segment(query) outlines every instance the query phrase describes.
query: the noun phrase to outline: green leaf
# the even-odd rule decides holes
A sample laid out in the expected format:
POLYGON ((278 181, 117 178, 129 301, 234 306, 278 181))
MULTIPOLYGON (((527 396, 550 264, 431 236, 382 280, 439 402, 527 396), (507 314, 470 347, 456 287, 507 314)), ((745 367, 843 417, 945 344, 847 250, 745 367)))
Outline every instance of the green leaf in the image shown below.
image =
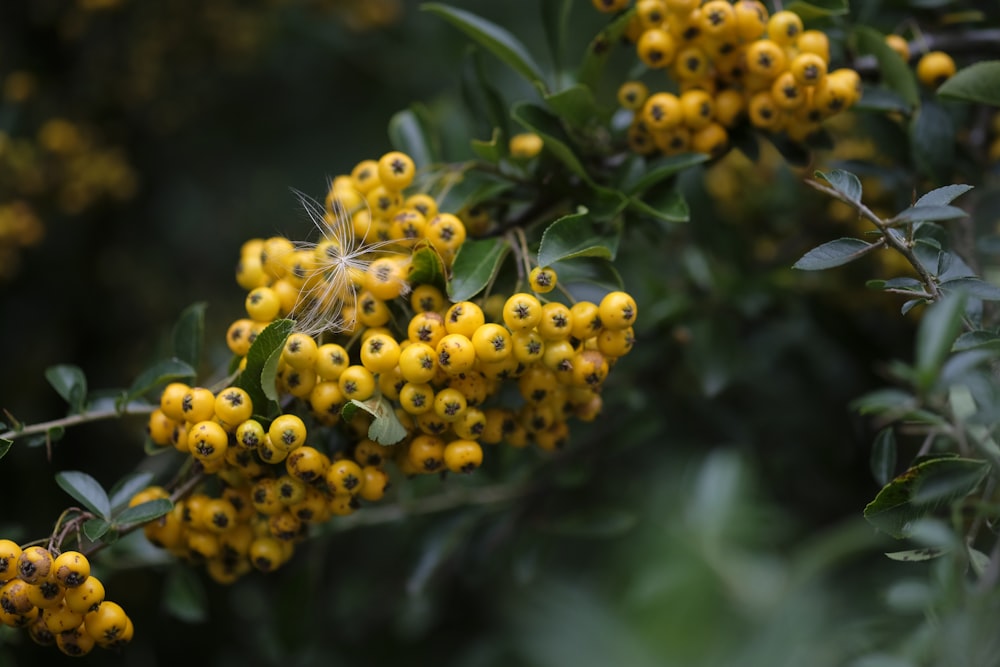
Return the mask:
POLYGON ((493 83, 493 77, 487 72, 480 49, 473 48, 463 64, 461 79, 461 92, 473 118, 482 118, 491 129, 491 135, 495 136, 498 149, 505 149, 510 133, 509 106, 493 83))
POLYGON ((92 477, 84 472, 76 471, 64 471, 56 474, 55 479, 56 483, 65 491, 84 506, 99 517, 106 520, 110 520, 110 501, 102 486, 92 477))
POLYGON ((902 211, 895 216, 890 220, 890 224, 899 224, 917 222, 928 222, 952 220, 969 216, 967 212, 960 208, 948 205, 920 205, 918 204, 902 211))
POLYGON ((834 169, 829 172, 815 171, 814 177, 827 181, 830 186, 844 197, 849 202, 856 204, 861 202, 862 194, 862 187, 860 181, 857 176, 850 172, 838 169, 834 169))
POLYGON ((1000 349, 1000 335, 990 331, 980 330, 966 332, 960 335, 956 340, 952 347, 952 352, 962 351, 980 348, 1000 349))
POLYGON ((912 109, 920 104, 919 87, 913 69, 886 43, 884 34, 872 28, 862 25, 855 25, 850 36, 859 54, 871 54, 878 60, 882 83, 896 94, 912 109))
POLYGON ((193 369, 198 369, 204 344, 205 320, 205 311, 207 306, 206 302, 198 302, 189 306, 183 311, 174 326, 172 334, 174 357, 186 363, 193 369))
POLYGON ((575 296, 574 286, 581 285, 596 286, 605 291, 611 291, 624 289, 624 283, 614 264, 609 260, 597 257, 578 257, 562 262, 557 262, 553 266, 559 277, 559 283, 568 289, 575 296))
POLYGON ((641 214, 649 216, 661 222, 669 224, 687 222, 690 218, 690 209, 682 192, 678 188, 672 187, 654 187, 641 198, 632 196, 628 201, 629 208, 641 214))
POLYGON ((610 55, 623 36, 635 12, 633 8, 615 17, 611 22, 592 39, 588 45, 576 79, 583 85, 595 90, 601 82, 604 70, 610 55))
POLYGON ((188 382, 193 380, 196 376, 196 371, 189 363, 176 358, 162 360, 143 370, 134 380, 131 386, 125 394, 121 402, 123 404, 145 395, 151 391, 170 382, 177 381, 188 382))
POLYGON ((970 566, 975 574, 980 577, 988 570, 990 563, 990 557, 986 554, 970 546, 967 546, 970 566))
POLYGON ((939 505, 963 497, 975 491, 988 472, 990 467, 985 461, 960 458, 950 458, 931 461, 918 465, 921 470, 918 478, 920 482, 912 488, 911 502, 921 505, 939 505))
POLYGON ((890 427, 885 427, 878 432, 874 441, 870 461, 870 466, 874 478, 881 486, 886 484, 894 477, 897 461, 897 448, 894 429, 890 427))
POLYGON ((276 370, 284 343, 294 326, 294 322, 289 319, 280 319, 269 324, 256 338, 248 351, 246 367, 234 381, 234 385, 248 392, 254 407, 254 413, 258 415, 267 415, 276 410, 277 395, 275 385, 276 370))
POLYGON ((434 162, 434 152, 425 127, 416 111, 412 107, 396 113, 391 117, 388 126, 388 134, 390 142, 395 149, 404 152, 412 158, 417 168, 424 167, 434 162))
POLYGON ((861 99, 852 108, 859 111, 869 111, 889 113, 909 113, 913 108, 897 94, 881 86, 865 85, 863 91, 861 99))
POLYGON ((915 379, 917 386, 924 390, 932 386, 961 328, 966 298, 962 292, 947 295, 930 306, 924 315, 916 335, 915 364, 915 379))
POLYGON ((927 547, 923 548, 884 553, 886 556, 892 560, 903 562, 919 562, 934 559, 943 555, 948 552, 943 549, 935 547, 927 547))
POLYGON ((509 244, 502 237, 477 240, 466 241, 459 250, 452 265, 452 275, 447 286, 448 295, 453 302, 468 300, 480 292, 490 281, 499 269, 510 248, 509 244))
POLYGON ((431 247, 424 246, 415 250, 412 255, 410 272, 407 278, 408 282, 413 285, 428 284, 435 286, 444 291, 446 287, 446 269, 440 255, 431 247))
POLYGON ((864 516, 875 527, 892 536, 900 539, 910 535, 915 521, 947 506, 950 502, 965 497, 977 488, 988 471, 989 465, 983 461, 955 457, 932 459, 913 466, 887 484, 865 508, 864 516))
POLYGON ((562 59, 566 42, 566 36, 569 30, 571 11, 575 0, 543 0, 541 7, 542 24, 545 32, 550 57, 556 72, 562 71, 563 67, 562 59))
POLYGON ((703 153, 685 153, 669 156, 655 161, 651 161, 643 172, 640 179, 628 187, 627 193, 633 195, 639 194, 680 172, 707 161, 710 157, 703 153))
POLYGON ((579 84, 545 96, 545 101, 552 111, 572 127, 582 129, 600 122, 607 113, 596 105, 591 89, 579 84))
POLYGON ((487 141, 473 139, 470 143, 473 152, 480 158, 492 164, 498 163, 503 156, 506 155, 507 150, 500 139, 501 133, 500 128, 494 127, 491 139, 487 141))
POLYGON ((2 459, 9 451, 13 445, 13 441, 5 438, 0 438, 0 459, 2 459))
POLYGON ((150 485, 154 477, 154 473, 147 471, 131 473, 119 479, 111 489, 109 493, 110 500, 109 500, 112 511, 116 511, 127 505, 133 496, 150 485))
POLYGON ((174 617, 190 623, 198 623, 203 622, 208 618, 207 605, 207 597, 202 583, 195 570, 185 565, 178 563, 170 572, 165 581, 162 599, 168 613, 174 617))
POLYGON ((534 85, 540 86, 544 84, 541 70, 525 46, 512 34, 504 28, 465 10, 438 3, 426 3, 421 5, 421 9, 440 16, 461 30, 474 41, 488 50, 534 85))
POLYGON ((785 9, 795 12, 806 21, 834 16, 845 15, 849 10, 849 5, 848 0, 795 0, 785 5, 785 9))
POLYGON ((115 525, 120 529, 133 524, 144 524, 154 520, 170 512, 173 508, 174 504, 170 499, 164 498, 153 499, 131 507, 127 507, 114 518, 115 525))
POLYGON ((558 159, 574 174, 578 176, 593 187, 597 187, 574 151, 570 146, 572 142, 562 126, 559 119, 547 110, 536 105, 525 102, 516 103, 512 110, 512 117, 520 123, 527 129, 539 135, 543 140, 546 149, 558 159))
POLYGON ((1000 107, 1000 60, 989 60, 974 63, 957 71, 953 76, 942 84, 936 91, 938 97, 969 102, 977 102, 1000 107))
MULTIPOLYGON (((392 445, 398 443, 406 437, 407 431, 396 415, 391 403, 384 396, 377 396, 365 401, 353 399, 349 403, 370 414, 373 418, 368 431, 368 437, 381 445, 392 445)), ((345 414, 344 418, 347 422, 354 413, 352 411, 349 415, 345 414)))
POLYGON ((963 277, 941 282, 940 287, 944 292, 955 291, 961 291, 965 292, 970 296, 978 299, 992 301, 1000 301, 1000 288, 979 278, 971 277, 963 277))
POLYGON ((567 215, 560 218, 548 226, 542 236, 537 257, 538 266, 550 266, 556 262, 575 257, 600 257, 613 260, 618 249, 619 238, 617 234, 609 235, 595 224, 588 214, 587 209, 580 207, 577 213, 567 215))
POLYGON ((881 245, 870 244, 858 239, 850 238, 843 238, 825 243, 809 251, 796 262, 792 268, 803 270, 821 270, 840 266, 855 260, 881 247, 881 245))
POLYGON ((79 367, 73 365, 63 364, 49 367, 45 371, 45 377, 50 384, 63 399, 69 404, 71 413, 78 413, 82 411, 86 401, 87 391, 87 383, 85 375, 79 367))
POLYGON ((927 206, 945 206, 950 204, 954 199, 971 190, 975 186, 963 184, 950 184, 930 191, 921 196, 915 203, 914 207, 927 206))
POLYGON ((111 528, 111 524, 103 519, 91 519, 84 522, 82 527, 84 534, 89 540, 94 541, 99 540, 106 535, 111 528))
POLYGON ((918 112, 911 121, 909 130, 911 151, 915 165, 921 175, 941 181, 951 180, 949 176, 954 161, 956 141, 956 129, 951 115, 940 105, 931 100, 925 100, 918 112))
POLYGON ((867 393, 851 402, 851 409, 862 415, 875 414, 890 412, 903 414, 907 413, 916 407, 916 399, 912 394, 901 389, 885 388, 867 393))

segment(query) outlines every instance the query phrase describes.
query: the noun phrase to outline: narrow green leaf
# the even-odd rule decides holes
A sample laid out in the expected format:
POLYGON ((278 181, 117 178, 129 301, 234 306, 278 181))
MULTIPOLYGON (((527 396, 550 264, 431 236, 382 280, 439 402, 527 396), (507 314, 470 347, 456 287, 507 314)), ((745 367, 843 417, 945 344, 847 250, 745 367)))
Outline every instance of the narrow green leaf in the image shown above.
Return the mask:
POLYGON ((879 484, 885 486, 894 476, 897 463, 897 447, 894 429, 890 427, 885 427, 878 432, 874 441, 870 461, 871 470, 874 478, 879 484))
POLYGON ((266 415, 276 409, 274 380, 278 361, 286 339, 294 327, 294 322, 289 319, 281 319, 271 323, 256 337, 247 354, 247 362, 245 368, 233 383, 248 392, 254 407, 254 413, 258 415, 266 415))
POLYGON ((85 536, 92 541, 97 541, 106 536, 111 528, 111 524, 103 519, 91 519, 83 522, 83 531, 85 536))
POLYGON ((396 415, 391 403, 382 396, 378 396, 365 401, 352 399, 350 403, 370 414, 373 418, 368 431, 368 437, 381 445, 392 445, 398 443, 406 437, 407 431, 396 415))
POLYGON ((959 333, 966 299, 964 293, 959 292, 947 295, 929 307, 922 320, 916 336, 915 363, 915 379, 920 388, 926 390, 933 384, 942 365, 959 333))
POLYGON ((654 186, 641 198, 634 196, 628 199, 629 208, 641 214, 649 216, 661 222, 670 224, 687 222, 690 218, 690 210, 687 201, 681 191, 674 187, 660 187, 654 186))
POLYGON ((177 381, 187 382, 193 380, 196 376, 196 371, 189 363, 175 358, 162 360, 143 370, 135 379, 123 398, 122 404, 145 395, 153 390, 170 382, 177 381))
POLYGON ((939 104, 931 100, 924 100, 918 112, 911 121, 909 129, 911 151, 915 165, 921 175, 940 181, 950 180, 949 176, 954 162, 956 141, 956 129, 951 115, 939 104))
POLYGON ((452 265, 452 274, 447 287, 449 297, 456 302, 470 299, 481 291, 498 271, 510 248, 508 243, 502 237, 477 240, 466 241, 459 250, 452 265))
POLYGON ((114 523, 120 530, 132 524, 143 524, 154 520, 170 512, 174 508, 174 504, 170 499, 160 498, 141 503, 131 507, 127 507, 114 517, 114 523))
POLYGON ((577 80, 583 85, 595 91, 602 79, 603 71, 612 52, 621 39, 634 15, 635 11, 634 7, 617 16, 602 30, 592 39, 587 48, 578 73, 577 80))
POLYGON ((407 280, 411 285, 429 284, 437 287, 443 291, 446 289, 446 269, 440 255, 431 247, 424 246, 417 249, 413 252, 410 270, 407 280))
POLYGON ((424 3, 420 8, 443 18, 462 31, 477 43, 485 48, 534 85, 544 85, 544 77, 541 70, 528 50, 515 36, 503 27, 465 10, 438 3, 424 3))
POLYGON ((648 167, 644 170, 640 179, 628 187, 627 193, 634 195, 641 193, 682 171, 707 161, 710 157, 703 153, 685 153, 666 157, 649 163, 648 167))
POLYGON ((563 71, 563 57, 569 25, 569 21, 574 0, 543 0, 541 8, 542 23, 546 37, 550 58, 556 72, 563 71))
POLYGON ((582 129, 600 122, 608 114, 596 104, 592 90, 582 85, 576 84, 558 92, 546 95, 544 99, 549 108, 553 111, 571 127, 582 129))
POLYGON ((65 364, 48 367, 45 371, 45 376, 48 382, 69 405, 71 413, 78 413, 82 411, 86 401, 87 391, 87 382, 83 371, 77 366, 65 364))
POLYGON ((510 126, 509 105, 495 85, 491 74, 487 71, 481 51, 474 47, 470 49, 469 57, 464 60, 460 78, 462 96, 470 110, 471 118, 483 120, 496 136, 498 148, 505 148, 510 135, 510 126))
POLYGON ((946 205, 916 205, 902 211, 890 220, 890 224, 899 224, 917 222, 925 222, 944 221, 967 217, 968 213, 962 209, 954 206, 946 205))
POLYGON ((850 238, 843 238, 825 243, 809 251, 796 262, 792 268, 803 270, 821 270, 836 267, 854 261, 880 247, 880 245, 870 244, 858 239, 850 238))
POLYGON ((940 98, 982 103, 994 106, 1000 106, 1000 60, 989 60, 974 63, 959 70, 939 87, 936 92, 940 98))
POLYGON ((912 394, 900 389, 886 388, 873 391, 865 394, 851 402, 851 409, 862 415, 887 413, 885 412, 906 413, 916 407, 916 399, 912 394))
POLYGON ((940 286, 945 292, 954 291, 961 291, 965 292, 970 296, 978 299, 992 301, 1000 301, 1000 287, 975 277, 964 277, 942 282, 940 286))
POLYGON ((147 471, 141 471, 128 474, 120 479, 114 484, 109 492, 109 500, 112 511, 116 511, 127 505, 133 496, 137 493, 150 485, 154 477, 154 473, 147 471))
POLYGON ((89 510, 104 520, 110 520, 110 502, 108 496, 99 482, 91 476, 83 472, 77 471, 63 471, 56 474, 55 481, 60 487, 89 510))
POLYGON ((494 126, 491 139, 487 141, 472 139, 470 143, 473 152, 481 159, 492 164, 496 164, 507 154, 507 148, 501 143, 500 138, 501 133, 499 128, 494 126))
POLYGON ((388 134, 390 142, 395 149, 406 153, 412 158, 417 168, 424 167, 434 162, 434 152, 426 129, 417 113, 411 108, 396 113, 391 117, 388 126, 388 134))
POLYGON ((871 54, 878 60, 882 83, 900 97, 911 109, 919 105, 920 101, 918 84, 913 69, 885 42, 885 35, 873 28, 863 25, 856 25, 851 32, 851 38, 858 53, 863 54, 871 54))
POLYGON ((988 471, 988 465, 983 461, 953 457, 932 459, 913 466, 887 484, 865 508, 864 516, 875 527, 896 538, 904 538, 912 533, 914 523, 936 511, 943 509, 951 502, 966 496, 977 488, 988 471))
POLYGON ((559 119, 546 109, 527 102, 519 102, 512 108, 512 117, 526 128, 542 137, 546 149, 558 159, 572 172, 594 188, 598 187, 583 165, 580 159, 571 147, 572 142, 562 126, 559 119))
POLYGON ((849 9, 848 0, 794 0, 786 5, 785 9, 792 11, 798 14, 806 21, 834 16, 839 16, 848 13, 849 9))
POLYGON ((198 302, 189 306, 182 312, 172 331, 174 357, 186 363, 192 368, 198 369, 204 344, 205 320, 205 311, 207 306, 206 302, 198 302))
POLYGON ((0 459, 2 459, 9 451, 13 445, 13 441, 5 438, 0 438, 0 459))
POLYGON ((923 548, 884 553, 887 557, 893 560, 903 562, 917 562, 929 560, 937 558, 948 552, 944 549, 932 547, 927 547, 923 548))
POLYGON ((835 190, 841 194, 848 202, 855 203, 860 203, 862 196, 862 187, 860 181, 857 176, 852 173, 839 169, 834 169, 829 172, 817 171, 814 174, 816 178, 824 180, 835 190))
POLYGON ((950 184, 930 191, 921 196, 915 203, 915 207, 926 206, 945 206, 950 204, 954 199, 971 190, 975 186, 963 184, 950 184))
POLYGON ((578 212, 564 216, 548 226, 542 236, 537 257, 538 266, 549 266, 558 261, 575 257, 600 257, 613 260, 618 249, 619 238, 617 234, 610 235, 594 223, 585 208, 581 207, 578 212))

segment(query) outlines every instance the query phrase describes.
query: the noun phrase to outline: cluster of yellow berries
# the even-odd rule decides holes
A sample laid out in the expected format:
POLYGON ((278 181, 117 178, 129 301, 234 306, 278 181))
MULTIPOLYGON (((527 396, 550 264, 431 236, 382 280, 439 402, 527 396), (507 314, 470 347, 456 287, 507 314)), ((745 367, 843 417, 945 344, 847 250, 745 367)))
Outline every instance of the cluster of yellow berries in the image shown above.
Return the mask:
MULTIPOLYGON (((143 527, 149 540, 181 557, 202 563, 215 580, 227 583, 252 570, 270 571, 284 563, 311 526, 383 498, 393 472, 405 476, 472 472, 483 464, 484 445, 536 446, 551 451, 567 442, 570 418, 592 421, 602 409, 601 389, 613 363, 632 349, 637 305, 624 291, 610 291, 599 302, 581 301, 569 305, 546 296, 557 288, 557 273, 550 267, 533 267, 527 277, 529 291, 451 302, 432 272, 415 272, 416 254, 430 255, 448 272, 466 234, 461 218, 437 210, 437 200, 423 192, 406 192, 413 182, 414 164, 407 154, 394 152, 358 164, 351 173, 334 179, 319 218, 325 234, 318 243, 301 246, 281 237, 249 240, 243 247, 236 280, 246 289, 245 314, 228 327, 226 343, 243 370, 260 333, 278 318, 295 320, 295 328, 283 341, 274 375, 280 415, 265 418, 238 381, 218 391, 177 382, 167 385, 147 425, 152 442, 190 454, 215 481, 176 501, 172 512, 143 527)), ((132 499, 132 504, 169 496, 167 489, 151 486, 132 499)))
POLYGON ((105 598, 105 588, 100 580, 92 575, 89 561, 83 553, 76 551, 64 551, 56 555, 40 545, 23 548, 11 540, 0 539, 0 622, 7 626, 26 629, 33 640, 42 645, 56 645, 62 653, 72 656, 81 656, 90 652, 95 645, 104 648, 119 648, 131 640, 134 630, 132 622, 120 605, 105 598))
MULTIPOLYGON (((746 118, 756 128, 771 133, 784 133, 793 141, 802 142, 819 129, 822 121, 851 107, 861 96, 861 80, 856 71, 845 67, 831 71, 828 36, 820 30, 805 30, 800 15, 790 11, 769 12, 759 0, 637 0, 626 35, 634 43, 639 59, 651 70, 665 70, 671 90, 651 92, 646 82, 637 79, 625 82, 618 90, 619 104, 634 113, 627 137, 631 150, 643 154, 673 154, 690 151, 719 155, 728 149, 730 131, 746 118)), ((592 0, 601 11, 615 12, 627 9, 632 0, 592 0)))

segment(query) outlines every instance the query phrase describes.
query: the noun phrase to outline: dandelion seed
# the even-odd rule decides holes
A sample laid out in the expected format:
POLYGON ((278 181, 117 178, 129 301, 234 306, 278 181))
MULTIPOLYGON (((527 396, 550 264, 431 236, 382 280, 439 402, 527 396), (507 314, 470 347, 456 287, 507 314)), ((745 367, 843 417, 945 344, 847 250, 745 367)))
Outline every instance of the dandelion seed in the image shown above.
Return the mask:
POLYGON ((359 238, 356 233, 354 216, 371 216, 364 198, 341 186, 340 191, 333 187, 326 208, 303 192, 295 191, 307 214, 321 235, 319 242, 302 242, 295 244, 301 249, 311 250, 313 261, 303 267, 302 285, 292 314, 296 319, 296 330, 312 335, 328 332, 339 333, 353 330, 356 325, 357 299, 368 267, 374 260, 388 252, 398 252, 390 248, 397 242, 364 236, 359 238))

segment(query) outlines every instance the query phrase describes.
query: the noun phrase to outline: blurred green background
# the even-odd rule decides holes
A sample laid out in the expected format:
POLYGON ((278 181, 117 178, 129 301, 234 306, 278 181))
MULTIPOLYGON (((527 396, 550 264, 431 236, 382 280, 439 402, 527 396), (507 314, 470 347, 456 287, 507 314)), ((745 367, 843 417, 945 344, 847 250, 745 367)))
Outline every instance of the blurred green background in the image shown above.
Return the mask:
MULTIPOLYGON (((801 173, 766 155, 760 167, 720 163, 684 174, 692 221, 672 232, 640 223, 629 229, 617 262, 640 307, 637 348, 614 369, 605 391, 606 417, 577 431, 567 454, 553 459, 535 451, 496 451, 474 479, 415 479, 419 492, 501 489, 512 497, 398 519, 388 513, 360 513, 299 548, 293 561, 273 575, 252 575, 227 589, 195 570, 163 564, 131 567, 128 553, 101 562, 110 597, 122 603, 137 627, 134 644, 120 654, 95 649, 83 664, 160 665, 312 664, 573 665, 892 665, 917 664, 890 655, 921 619, 933 565, 889 563, 881 552, 894 549, 861 520, 861 510, 878 489, 867 468, 871 428, 849 411, 848 401, 883 383, 885 362, 908 357, 913 330, 888 297, 870 298, 861 287, 877 263, 818 277, 793 273, 789 267, 805 249, 840 234, 823 200, 801 186, 801 173)), ((469 45, 457 31, 407 1, 39 0, 0 4, 2 195, 31 203, 45 236, 5 256, 2 407, 29 424, 59 416, 66 407, 43 378, 49 364, 74 363, 85 371, 92 389, 120 387, 160 354, 175 317, 191 302, 208 302, 206 376, 220 377, 229 359, 222 335, 244 306, 233 272, 242 241, 256 236, 305 234, 310 227, 291 188, 321 197, 330 178, 390 149, 386 128, 391 115, 417 101, 442 123, 456 151, 486 133, 462 108, 458 70, 469 45), (107 178, 84 187, 66 165, 72 159, 107 178)), ((51 479, 60 470, 83 469, 107 485, 144 462, 142 419, 74 428, 53 450, 15 446, 0 465, 0 534, 24 541, 44 535, 69 501, 51 479)), ((536 2, 455 2, 506 26, 538 54, 544 54, 536 2)), ((23 635, 0 633, 0 666, 63 658, 54 648, 37 648, 23 635)), ((998 640, 975 622, 996 609, 962 615, 954 648, 938 641, 940 655, 971 647, 989 653, 998 640)), ((580 50, 606 19, 581 0, 570 15, 580 50)), ((496 84, 513 95, 531 95, 496 69, 496 84)), ((624 77, 625 65, 609 74, 608 95, 624 77)))

